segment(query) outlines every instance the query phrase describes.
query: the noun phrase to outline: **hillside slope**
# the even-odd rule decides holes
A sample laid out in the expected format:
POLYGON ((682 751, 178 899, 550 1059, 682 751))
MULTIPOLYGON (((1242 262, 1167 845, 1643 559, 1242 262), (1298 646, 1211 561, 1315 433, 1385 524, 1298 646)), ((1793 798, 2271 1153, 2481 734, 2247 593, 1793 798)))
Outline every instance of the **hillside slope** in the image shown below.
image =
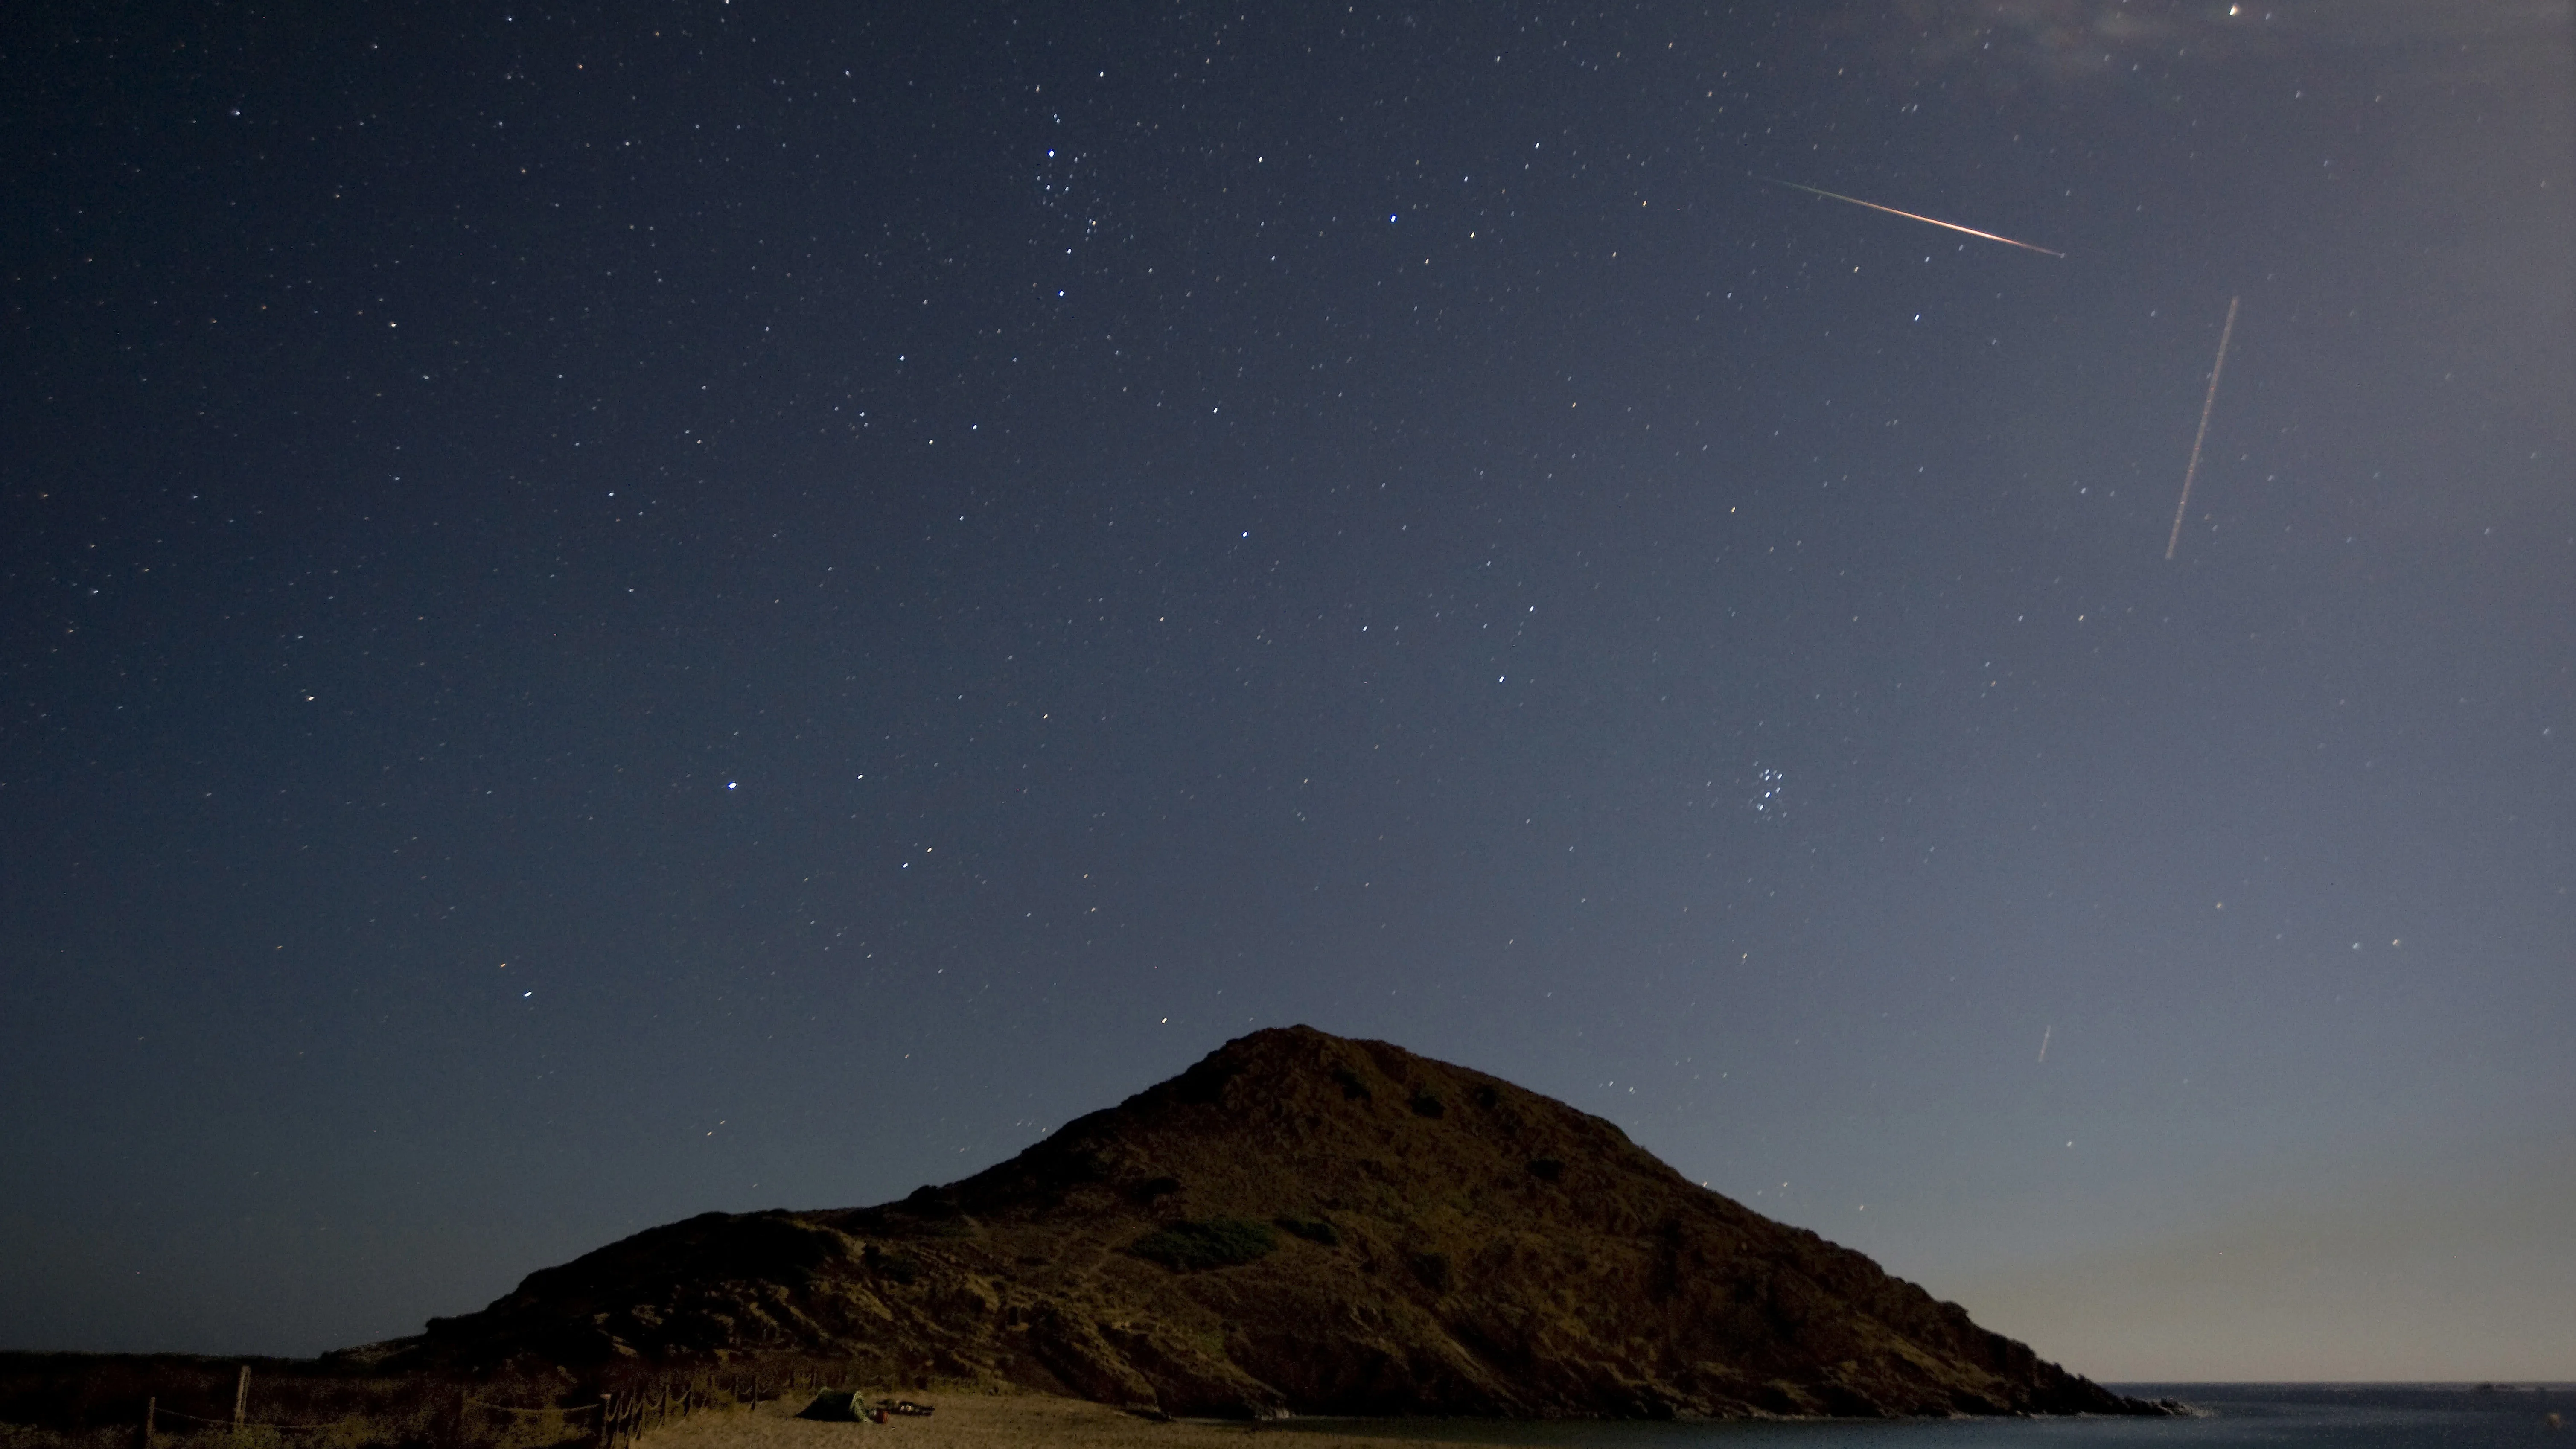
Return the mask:
POLYGON ((882 1380, 965 1374, 1178 1414, 1845 1415, 2159 1412, 2067 1373, 1851 1252, 1686 1181, 1605 1121, 1481 1073, 1297 1026, 1231 1041, 1178 1077, 1074 1122, 1017 1157, 963 1181, 870 1209, 706 1215, 645 1232, 529 1278, 510 1296, 395 1347, 404 1359, 491 1363, 529 1355, 560 1363, 795 1352, 849 1355, 882 1380))

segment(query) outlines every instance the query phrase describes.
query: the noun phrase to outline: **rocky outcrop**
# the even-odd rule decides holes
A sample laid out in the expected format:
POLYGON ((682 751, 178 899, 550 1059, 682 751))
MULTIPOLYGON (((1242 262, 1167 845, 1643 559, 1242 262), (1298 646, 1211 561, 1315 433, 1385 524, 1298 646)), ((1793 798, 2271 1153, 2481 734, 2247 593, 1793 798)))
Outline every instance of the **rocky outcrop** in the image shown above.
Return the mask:
POLYGON ((1078 1121, 994 1169, 875 1208, 702 1216, 648 1231, 538 1274, 480 1313, 433 1322, 404 1358, 489 1364, 529 1356, 565 1364, 792 1354, 848 1356, 883 1383, 963 1375, 1175 1414, 1284 1413, 1677 1416, 2160 1413, 2067 1373, 1863 1257, 1686 1181, 1606 1121, 1469 1069, 1300 1027, 1259 1032, 1227 1044, 1178 1077, 1078 1121))

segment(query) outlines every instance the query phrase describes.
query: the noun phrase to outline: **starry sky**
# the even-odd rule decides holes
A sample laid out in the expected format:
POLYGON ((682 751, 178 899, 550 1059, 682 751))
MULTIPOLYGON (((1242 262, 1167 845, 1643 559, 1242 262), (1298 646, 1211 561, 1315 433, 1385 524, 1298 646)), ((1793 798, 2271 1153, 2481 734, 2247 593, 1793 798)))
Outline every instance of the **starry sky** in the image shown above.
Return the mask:
POLYGON ((47 5, 0 19, 0 925, 0 1347, 304 1352, 412 1332, 614 1236, 702 1210, 866 1204, 979 1169, 1256 1027, 1302 1022, 1474 1065, 1605 1115, 1694 1179, 1863 1252, 2097 1379, 2576 1378, 2576 100, 2569 10, 2526 0, 1933 0, 1765 7, 1670 3, 532 4, 425 6, 47 5), (2231 298, 2239 308, 2174 558, 2166 543, 2231 298), (2058 258, 1795 190, 1817 187, 2063 252, 2058 258))

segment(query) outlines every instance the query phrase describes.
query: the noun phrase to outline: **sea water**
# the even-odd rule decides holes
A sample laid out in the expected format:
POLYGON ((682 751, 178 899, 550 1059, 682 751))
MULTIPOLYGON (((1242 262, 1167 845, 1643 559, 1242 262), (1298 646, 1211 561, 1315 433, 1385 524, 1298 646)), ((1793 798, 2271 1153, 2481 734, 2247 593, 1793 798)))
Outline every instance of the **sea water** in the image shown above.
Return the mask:
POLYGON ((2140 1399, 2177 1399, 2198 1409, 2199 1417, 1676 1423, 1579 1421, 1291 1420, 1276 1425, 1279 1431, 1335 1430, 1440 1443, 1527 1445, 1537 1449, 2329 1449, 2576 1449, 2576 1385, 2533 1386, 2260 1384, 2123 1384, 2110 1387, 2140 1399), (2566 1427, 2552 1428, 2553 1413, 2566 1427))

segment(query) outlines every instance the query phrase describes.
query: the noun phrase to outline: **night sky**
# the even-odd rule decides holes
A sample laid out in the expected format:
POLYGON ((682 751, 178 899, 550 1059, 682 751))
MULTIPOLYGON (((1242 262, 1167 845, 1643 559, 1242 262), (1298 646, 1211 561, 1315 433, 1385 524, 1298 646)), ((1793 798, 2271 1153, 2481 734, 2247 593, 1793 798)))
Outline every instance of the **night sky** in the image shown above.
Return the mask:
POLYGON ((303 1352, 413 1332, 609 1238, 698 1211, 867 1204, 976 1171, 1257 1027, 1304 1022, 1479 1067, 1604 1115, 1696 1180, 1858 1249, 2095 1378, 2576 1378, 2576 26, 2562 3, 1889 0, 1770 9, 1672 4, 740 4, 22 5, 0 32, 0 1347, 303 1352), (2230 298, 2242 299, 2176 557, 2164 550, 2230 298), (1814 186, 2064 252, 2057 258, 1798 191, 1814 186))

